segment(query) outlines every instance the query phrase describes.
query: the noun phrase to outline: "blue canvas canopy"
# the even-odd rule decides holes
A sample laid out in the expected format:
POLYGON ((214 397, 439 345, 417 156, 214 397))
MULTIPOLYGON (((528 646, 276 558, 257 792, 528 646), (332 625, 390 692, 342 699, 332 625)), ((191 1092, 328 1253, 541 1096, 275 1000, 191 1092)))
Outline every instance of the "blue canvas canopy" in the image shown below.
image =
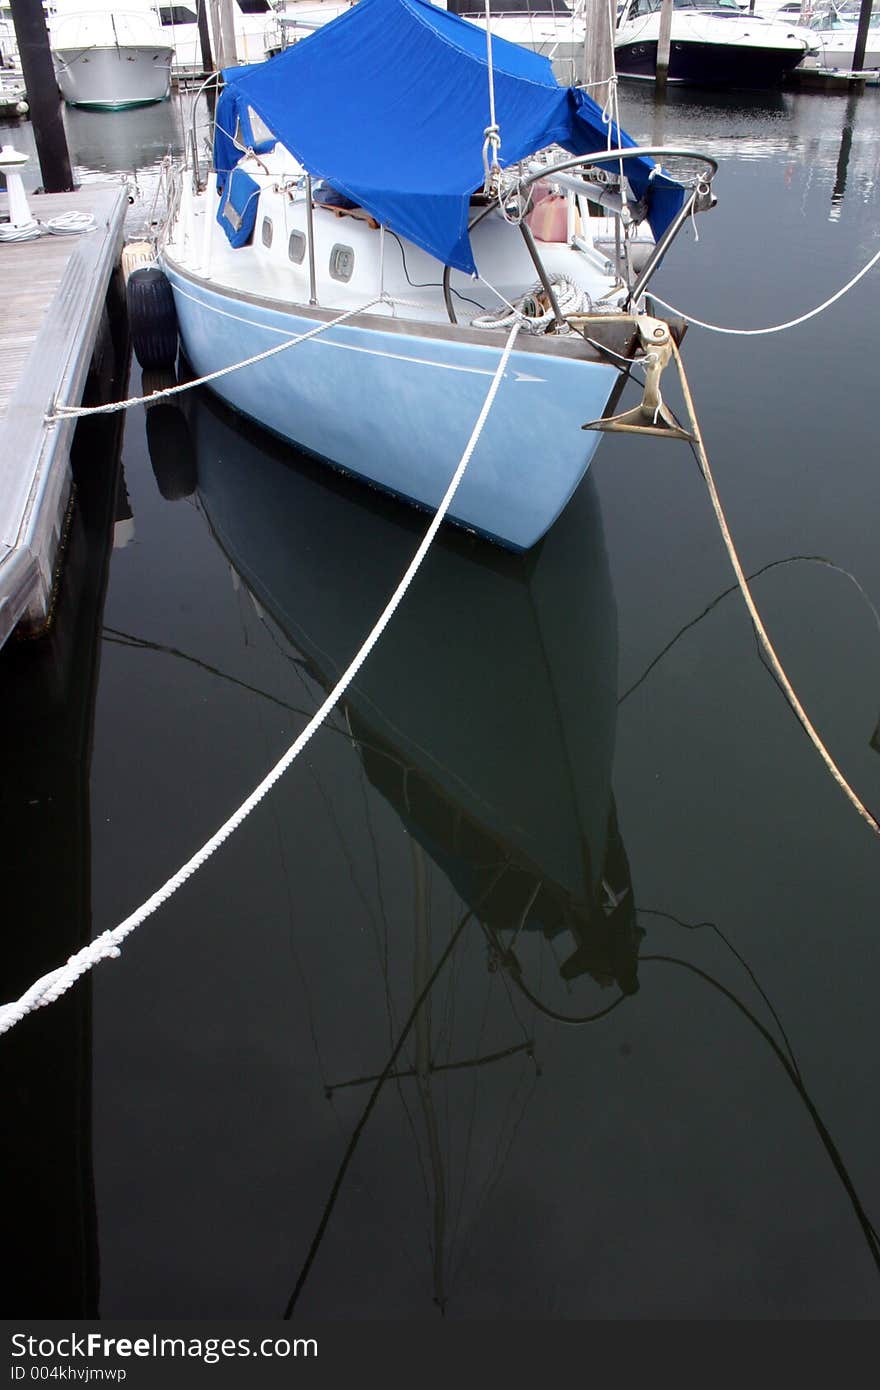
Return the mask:
MULTIPOLYGON (((443 263, 472 274, 476 271, 468 234, 469 198, 484 182, 482 151, 490 115, 486 32, 424 0, 360 0, 353 8, 268 62, 223 71, 226 84, 216 107, 215 164, 220 188, 243 152, 233 136, 260 153, 274 142, 254 140, 252 111, 313 176, 319 177, 443 263)), ((496 119, 501 138, 500 163, 506 167, 555 142, 576 155, 607 148, 608 127, 597 104, 581 89, 559 87, 548 59, 493 36, 492 42, 496 119)), ((626 172, 637 197, 647 196, 649 223, 658 237, 683 205, 683 187, 641 157, 625 161, 626 172)), ((635 142, 612 124, 612 141, 626 148, 635 142)))

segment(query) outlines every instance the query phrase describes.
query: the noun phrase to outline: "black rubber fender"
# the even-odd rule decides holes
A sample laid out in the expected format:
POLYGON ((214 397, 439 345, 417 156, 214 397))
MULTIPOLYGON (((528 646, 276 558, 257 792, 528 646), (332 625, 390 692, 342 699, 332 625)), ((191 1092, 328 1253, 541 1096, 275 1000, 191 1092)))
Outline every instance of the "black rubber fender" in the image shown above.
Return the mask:
POLYGON ((143 369, 166 369, 175 366, 178 349, 178 323, 172 288, 165 274, 157 266, 136 268, 129 277, 126 292, 129 329, 133 348, 138 362, 143 369))
MULTIPOLYGON (((159 397, 155 404, 145 403, 147 444, 151 464, 158 489, 162 497, 171 502, 193 495, 197 486, 197 467, 196 456, 188 421, 177 397, 159 397)), ((142 375, 142 387, 144 395, 175 385, 177 380, 175 373, 166 370, 146 369, 142 375)))

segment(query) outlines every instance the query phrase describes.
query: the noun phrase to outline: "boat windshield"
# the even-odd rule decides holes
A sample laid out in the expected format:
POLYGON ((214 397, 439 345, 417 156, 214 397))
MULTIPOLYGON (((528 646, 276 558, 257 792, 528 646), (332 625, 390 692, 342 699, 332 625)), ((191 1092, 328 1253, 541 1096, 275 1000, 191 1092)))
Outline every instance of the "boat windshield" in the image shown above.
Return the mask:
MULTIPOLYGON (((841 5, 824 5, 812 17, 809 27, 815 30, 851 29, 858 25, 861 5, 858 0, 845 0, 841 5)), ((875 6, 869 20, 869 27, 874 28, 880 26, 880 9, 875 6)))
MULTIPOLYGON (((493 0, 492 15, 498 17, 513 15, 556 15, 570 19, 572 7, 567 0, 493 0)), ((448 0, 446 7, 447 11, 461 17, 485 18, 485 4, 481 4, 479 0, 448 0)))
MULTIPOLYGON (((673 9, 678 10, 698 10, 702 12, 710 12, 728 15, 742 16, 743 10, 736 0, 673 0, 673 9)), ((662 0, 633 0, 627 13, 630 19, 659 11, 662 6, 662 0)))

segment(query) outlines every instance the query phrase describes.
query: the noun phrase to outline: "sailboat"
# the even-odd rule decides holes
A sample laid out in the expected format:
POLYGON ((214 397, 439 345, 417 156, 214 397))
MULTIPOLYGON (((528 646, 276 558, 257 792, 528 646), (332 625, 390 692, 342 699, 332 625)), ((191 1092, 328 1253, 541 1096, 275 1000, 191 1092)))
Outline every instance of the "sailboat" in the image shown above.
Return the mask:
MULTIPOLYGON (((212 170, 207 180, 193 167, 180 179, 160 248, 159 264, 170 282, 184 350, 198 375, 216 372, 307 334, 310 341, 218 378, 217 393, 243 413, 333 465, 427 509, 437 508, 481 409, 514 320, 523 325, 476 452, 450 510, 450 518, 517 551, 532 547, 560 515, 591 461, 599 436, 582 428, 601 418, 623 370, 670 341, 669 329, 653 317, 640 321, 645 288, 672 239, 693 211, 709 206, 714 159, 699 153, 691 157, 701 171, 687 188, 613 124, 583 90, 559 87, 548 59, 493 37, 489 65, 486 33, 423 0, 362 0, 348 12, 265 64, 229 71, 217 107, 212 170), (647 265, 635 274, 628 255, 628 236, 648 224, 657 243, 647 265), (597 205, 623 219, 615 250, 596 244, 592 218, 597 205), (540 196, 558 191, 566 210, 561 226, 542 227, 540 196)), ((658 426, 657 402, 645 406, 643 424, 658 426)))

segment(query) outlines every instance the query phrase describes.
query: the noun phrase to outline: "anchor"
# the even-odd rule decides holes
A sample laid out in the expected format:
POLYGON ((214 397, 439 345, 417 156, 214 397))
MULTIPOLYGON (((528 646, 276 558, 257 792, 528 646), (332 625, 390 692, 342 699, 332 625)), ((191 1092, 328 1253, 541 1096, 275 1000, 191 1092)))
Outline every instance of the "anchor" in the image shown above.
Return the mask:
POLYGON ((672 355, 672 340, 669 327, 664 321, 642 314, 637 321, 640 344, 645 355, 646 376, 642 402, 628 411, 583 424, 582 429, 630 432, 690 441, 694 438, 679 422, 672 411, 663 403, 660 387, 660 378, 672 355))

